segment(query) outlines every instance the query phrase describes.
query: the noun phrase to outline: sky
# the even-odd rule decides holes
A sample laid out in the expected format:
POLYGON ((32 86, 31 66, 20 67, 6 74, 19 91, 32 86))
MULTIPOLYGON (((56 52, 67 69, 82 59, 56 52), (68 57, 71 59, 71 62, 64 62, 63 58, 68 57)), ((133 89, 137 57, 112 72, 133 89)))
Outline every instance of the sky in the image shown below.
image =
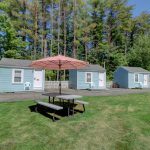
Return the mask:
POLYGON ((135 17, 139 15, 140 15, 140 13, 144 11, 148 11, 150 14, 150 0, 128 0, 128 4, 130 5, 134 5, 133 16, 135 17))

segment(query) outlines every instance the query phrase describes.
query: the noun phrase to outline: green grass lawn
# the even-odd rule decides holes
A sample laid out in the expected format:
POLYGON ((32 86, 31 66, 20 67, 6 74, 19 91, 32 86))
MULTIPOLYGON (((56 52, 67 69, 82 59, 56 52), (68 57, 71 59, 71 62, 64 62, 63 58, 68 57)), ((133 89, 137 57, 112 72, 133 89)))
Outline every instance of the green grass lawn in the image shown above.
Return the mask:
POLYGON ((73 117, 65 117, 61 118, 61 120, 54 122, 50 119, 38 113, 32 112, 30 111, 29 106, 34 105, 33 101, 16 102, 8 103, 0 103, 0 150, 67 150, 150 150, 150 94, 139 94, 137 95, 129 95, 109 97, 84 97, 83 99, 90 103, 86 108, 86 112, 82 114, 83 113, 78 113, 73 117))

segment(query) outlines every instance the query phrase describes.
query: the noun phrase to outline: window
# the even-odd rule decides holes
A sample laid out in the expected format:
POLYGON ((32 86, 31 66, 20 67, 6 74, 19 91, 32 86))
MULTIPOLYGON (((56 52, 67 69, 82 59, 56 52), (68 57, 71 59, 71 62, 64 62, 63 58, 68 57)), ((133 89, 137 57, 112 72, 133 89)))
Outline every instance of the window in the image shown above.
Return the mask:
POLYGON ((139 82, 139 74, 135 74, 134 77, 135 81, 134 79, 135 82, 139 82))
POLYGON ((87 72, 86 74, 85 72, 85 82, 87 83, 91 83, 92 81, 92 73, 91 72, 87 72))
POLYGON ((12 75, 12 83, 23 83, 23 70, 19 69, 14 69, 12 75))

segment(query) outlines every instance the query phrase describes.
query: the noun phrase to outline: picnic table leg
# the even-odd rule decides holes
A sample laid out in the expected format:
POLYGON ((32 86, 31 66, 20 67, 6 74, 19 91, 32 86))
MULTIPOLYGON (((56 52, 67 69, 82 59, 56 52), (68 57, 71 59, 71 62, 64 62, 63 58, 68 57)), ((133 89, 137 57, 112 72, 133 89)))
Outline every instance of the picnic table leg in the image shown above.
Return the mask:
POLYGON ((49 97, 49 104, 50 102, 50 95, 49 97))
POLYGON ((73 116, 74 114, 74 98, 73 100, 73 108, 72 106, 73 116))
POLYGON ((82 112, 85 112, 85 105, 83 103, 83 109, 84 111, 82 112))
POLYGON ((61 101, 62 99, 60 97, 59 102, 61 106, 61 101))
POLYGON ((53 98, 53 105, 54 103, 54 96, 53 98))
POLYGON ((68 118, 70 115, 70 110, 68 106, 68 118))
POLYGON ((70 101, 68 101, 68 106, 69 104, 68 109, 68 118, 70 115, 70 101))
POLYGON ((38 112, 38 103, 35 107, 35 112, 38 112))
POLYGON ((55 113, 55 110, 53 113, 53 119, 52 117, 54 123, 55 120, 55 115, 54 117, 55 113))

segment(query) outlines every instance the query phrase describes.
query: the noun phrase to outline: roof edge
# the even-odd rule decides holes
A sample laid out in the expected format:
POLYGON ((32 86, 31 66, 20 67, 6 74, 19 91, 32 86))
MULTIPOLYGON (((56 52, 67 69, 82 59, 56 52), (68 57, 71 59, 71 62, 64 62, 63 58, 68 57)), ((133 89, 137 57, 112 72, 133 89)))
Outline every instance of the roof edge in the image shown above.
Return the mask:
POLYGON ((10 66, 0 65, 0 67, 7 68, 25 68, 36 69, 32 67, 23 67, 19 66, 21 67, 17 66, 10 66))
POLYGON ((135 67, 125 66, 121 66, 117 68, 122 68, 127 71, 131 73, 150 73, 150 71, 147 70, 141 67, 135 67), (135 71, 137 72, 129 70, 125 67, 134 68, 140 68, 146 70, 144 71, 135 71))

